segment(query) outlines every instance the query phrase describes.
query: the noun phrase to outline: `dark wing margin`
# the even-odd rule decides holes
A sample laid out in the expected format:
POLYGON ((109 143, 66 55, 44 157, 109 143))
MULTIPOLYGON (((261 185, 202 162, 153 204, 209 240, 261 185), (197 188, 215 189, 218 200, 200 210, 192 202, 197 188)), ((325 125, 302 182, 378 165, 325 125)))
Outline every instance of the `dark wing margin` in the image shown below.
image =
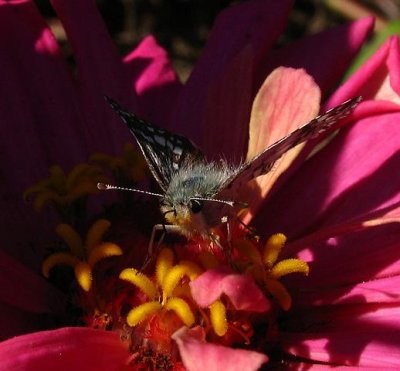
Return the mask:
POLYGON ((153 175, 163 191, 166 191, 173 175, 181 168, 182 164, 192 161, 197 161, 204 157, 200 150, 188 139, 182 136, 174 134, 166 130, 157 127, 141 119, 132 113, 128 111, 117 102, 109 97, 105 96, 105 99, 118 114, 128 127, 135 138, 153 175))
POLYGON ((287 151, 301 143, 314 138, 333 127, 337 122, 351 114, 354 109, 363 98, 359 96, 347 101, 329 110, 325 113, 315 118, 273 144, 261 153, 251 160, 243 164, 233 176, 226 180, 221 188, 221 192, 230 188, 234 185, 237 186, 269 172, 277 160, 287 151))

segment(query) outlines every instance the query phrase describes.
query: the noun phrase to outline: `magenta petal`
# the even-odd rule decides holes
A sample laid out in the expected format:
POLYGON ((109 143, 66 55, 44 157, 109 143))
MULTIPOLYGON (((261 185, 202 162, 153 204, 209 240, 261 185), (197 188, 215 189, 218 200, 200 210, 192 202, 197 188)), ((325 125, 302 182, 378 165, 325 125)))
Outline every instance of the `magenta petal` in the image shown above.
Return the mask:
POLYGON ((398 320, 400 313, 400 308, 396 306, 392 307, 365 304, 356 306, 350 305, 316 309, 307 308, 302 312, 296 311, 296 318, 286 324, 290 327, 297 325, 294 332, 286 332, 281 334, 285 350, 297 356, 323 362, 331 362, 337 365, 345 365, 365 367, 386 367, 399 369, 400 365, 400 324, 398 320))
POLYGON ((40 332, 17 337, 4 342, 0 343, 0 370, 33 370, 50 371, 54 370, 61 371, 81 370, 106 371, 120 370, 126 365, 129 355, 128 351, 116 333, 102 331, 84 328, 64 328, 57 330, 40 332))
POLYGON ((84 115, 86 135, 90 152, 103 150, 107 149, 114 152, 119 151, 122 144, 128 140, 129 136, 126 129, 122 126, 115 114, 104 101, 103 96, 108 95, 129 105, 133 108, 138 107, 137 97, 132 92, 126 69, 111 39, 107 33, 105 26, 93 1, 89 0, 52 0, 52 4, 62 22, 73 50, 78 70, 78 80, 81 108, 84 115))
POLYGON ((300 293, 294 293, 293 298, 297 305, 309 305, 313 304, 318 305, 343 304, 383 303, 398 303, 400 300, 400 275, 395 275, 389 277, 375 278, 369 281, 359 283, 355 285, 352 284, 347 286, 339 284, 336 286, 327 286, 310 288, 300 293))
POLYGON ((64 296, 46 281, 42 278, 38 276, 18 262, 7 256, 4 252, 0 250, 0 287, 2 288, 0 294, 0 301, 29 312, 44 313, 55 312, 62 313, 64 306, 64 296))
POLYGON ((183 362, 188 371, 218 370, 221 369, 232 371, 253 370, 258 370, 262 364, 268 361, 268 357, 263 354, 251 351, 236 349, 204 342, 198 339, 198 335, 193 331, 184 327, 174 333, 172 337, 176 342, 183 362))
MULTIPOLYGON (((252 55, 252 62, 247 68, 254 74, 260 62, 279 35, 285 23, 292 1, 264 1, 252 0, 229 8, 220 14, 214 26, 210 37, 202 56, 198 62, 188 82, 184 87, 178 102, 176 111, 172 121, 175 130, 191 138, 203 149, 203 141, 206 136, 202 130, 209 130, 207 135, 213 135, 218 132, 218 123, 214 120, 205 122, 204 117, 208 94, 210 88, 226 69, 230 69, 230 64, 245 48, 249 48, 252 55)), ((230 105, 226 104, 217 117, 225 122, 226 109, 235 111, 240 102, 234 101, 230 105)), ((224 79, 222 79, 220 88, 215 87, 223 97, 233 85, 229 84, 224 89, 224 79)), ((260 85, 262 81, 254 83, 254 90, 260 85)))
POLYGON ((400 104, 400 65, 399 58, 400 54, 398 37, 391 37, 381 47, 359 70, 352 75, 350 79, 333 94, 328 103, 330 107, 344 100, 361 94, 365 100, 371 99, 380 100, 386 100, 400 104))
POLYGON ((127 68, 129 79, 132 83, 133 91, 137 92, 139 104, 135 113, 140 116, 165 127, 168 123, 171 112, 182 86, 177 77, 166 52, 156 41, 153 36, 147 36, 141 42, 131 53, 124 58, 124 63, 127 68))
POLYGON ((344 222, 369 212, 393 205, 400 201, 400 195, 397 188, 400 183, 400 159, 398 151, 400 147, 400 138, 398 134, 398 123, 400 119, 400 113, 370 117, 360 121, 351 127, 342 131, 329 145, 301 167, 281 188, 264 207, 262 211, 256 216, 258 228, 275 233, 279 231, 287 234, 291 238, 315 229, 344 222))
POLYGON ((266 312, 270 307, 270 303, 263 294, 251 277, 244 275, 236 274, 232 274, 227 271, 214 269, 207 271, 195 280, 190 283, 192 295, 195 301, 202 307, 206 307, 210 305, 218 299, 223 293, 228 297, 236 309, 241 310, 257 312, 266 312))
POLYGON ((3 139, 1 143, 0 152, 2 154, 0 191, 1 196, 1 248, 28 265, 34 265, 41 254, 40 248, 34 251, 37 246, 44 246, 52 237, 49 228, 44 220, 48 223, 51 218, 37 215, 22 200, 23 191, 35 182, 47 175, 48 166, 58 163, 68 168, 86 158, 87 153, 74 86, 65 62, 62 57, 55 40, 44 21, 31 1, 4 2, 0 3, 0 31, 3 36, 0 40, 2 55, 0 59, 0 134, 3 139))
POLYGON ((283 48, 272 52, 267 60, 263 74, 268 73, 277 67, 282 65, 297 68, 304 68, 315 80, 323 92, 326 92, 333 87, 335 87, 345 72, 354 57, 372 30, 374 21, 373 18, 369 17, 349 24, 333 28, 315 35, 302 39, 283 48))

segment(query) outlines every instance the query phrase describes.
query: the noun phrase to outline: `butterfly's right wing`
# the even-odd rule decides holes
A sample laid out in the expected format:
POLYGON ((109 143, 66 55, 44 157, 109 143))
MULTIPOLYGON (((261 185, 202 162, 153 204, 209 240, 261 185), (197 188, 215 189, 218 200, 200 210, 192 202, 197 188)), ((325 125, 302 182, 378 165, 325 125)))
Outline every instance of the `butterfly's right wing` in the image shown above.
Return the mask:
POLYGON ((333 127, 336 123, 350 114, 361 100, 360 96, 347 101, 319 116, 309 122, 281 139, 270 146, 261 153, 251 160, 245 163, 228 179, 223 184, 220 191, 215 197, 224 199, 231 188, 237 188, 249 181, 261 175, 268 173, 279 158, 289 150, 301 143, 314 138, 333 127))
POLYGON ((139 118, 135 115, 125 109, 118 103, 112 99, 106 96, 105 98, 110 105, 119 115, 126 124, 135 138, 141 150, 153 175, 164 192, 166 191, 172 177, 180 168, 185 163, 198 161, 204 157, 200 150, 187 138, 157 127, 139 118))

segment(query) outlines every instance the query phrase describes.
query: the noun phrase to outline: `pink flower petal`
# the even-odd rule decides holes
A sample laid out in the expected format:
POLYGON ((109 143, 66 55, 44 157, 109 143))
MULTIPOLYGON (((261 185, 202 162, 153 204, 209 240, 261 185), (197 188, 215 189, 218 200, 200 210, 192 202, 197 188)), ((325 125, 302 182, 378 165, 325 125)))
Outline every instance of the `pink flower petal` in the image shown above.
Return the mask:
POLYGON ((198 278, 190 283, 192 295, 195 301, 202 307, 207 307, 217 300, 223 294, 227 295, 235 308, 239 310, 258 312, 264 312, 270 309, 270 303, 263 294, 251 277, 245 275, 233 274, 228 271, 213 269, 205 272, 198 278))
POLYGON ((184 327, 174 333, 172 337, 177 343, 182 360, 188 371, 216 370, 221 369, 232 371, 253 370, 257 370, 269 359, 266 355, 256 352, 239 349, 235 349, 219 345, 209 343, 199 340, 196 330, 191 330, 184 327))
POLYGON ((28 1, 9 2, 0 1, 0 31, 3 36, 0 40, 2 55, 0 62, 0 93, 2 98, 0 102, 0 136, 7 139, 1 142, 2 163, 1 200, 1 248, 28 265, 34 266, 41 253, 41 249, 52 237, 50 226, 51 216, 38 215, 22 201, 23 191, 34 182, 46 176, 49 166, 58 163, 68 168, 86 158, 87 152, 74 88, 71 77, 54 38, 32 2, 28 1))
POLYGON ((28 312, 18 307, 15 307, 0 301, 0 341, 6 340, 16 336, 30 333, 38 331, 48 330, 50 328, 54 328, 59 321, 59 317, 53 315, 48 313, 40 313, 28 312))
POLYGON ((375 210, 393 205, 400 201, 398 186, 400 179, 398 149, 400 145, 400 139, 398 135, 398 123, 400 119, 400 113, 371 117, 361 120, 350 128, 341 131, 329 145, 308 161, 296 172, 264 206, 256 218, 256 226, 267 234, 279 232, 286 233, 292 240, 296 236, 303 235, 309 230, 337 224, 375 210))
POLYGON ((398 319, 400 314, 399 306, 369 305, 347 305, 321 308, 315 309, 307 308, 302 312, 296 310, 296 317, 286 323, 288 328, 293 327, 295 331, 282 333, 283 347, 289 352, 297 356, 323 362, 330 362, 336 365, 345 365, 365 367, 379 367, 400 368, 400 351, 398 345, 400 341, 400 327, 398 319))
MULTIPOLYGON (((226 70, 235 70, 230 67, 231 62, 238 63, 236 57, 249 47, 252 57, 252 63, 245 67, 252 71, 253 76, 261 61, 280 34, 292 2, 286 1, 249 1, 229 8, 220 14, 214 26, 206 47, 179 99, 171 127, 175 130, 191 138, 202 148, 207 144, 203 141, 219 132, 220 124, 223 128, 230 124, 227 120, 232 115, 229 111, 235 111, 242 104, 235 95, 231 96, 235 100, 224 105, 218 115, 218 121, 210 118, 205 122, 205 115, 207 104, 207 98, 211 87, 223 97, 229 92, 235 82, 222 77, 226 70), (214 85, 216 80, 221 82, 221 86, 214 85)), ((253 91, 262 84, 255 81, 253 91)), ((234 153, 231 149, 228 154, 234 153)), ((249 94, 245 90, 243 94, 249 94)))
POLYGON ((139 104, 137 108, 136 114, 157 124, 164 127, 168 124, 172 109, 179 93, 182 87, 171 64, 166 52, 156 41, 153 36, 147 36, 141 42, 131 53, 124 58, 124 63, 127 68, 129 79, 132 83, 133 90, 137 93, 139 104))
POLYGON ((371 99, 380 100, 386 100, 400 105, 400 66, 399 57, 400 53, 399 46, 399 38, 393 36, 386 41, 382 46, 358 71, 353 74, 349 80, 334 93, 328 102, 329 106, 335 105, 339 102, 358 95, 362 95, 365 100, 371 99))
POLYGON ((81 109, 84 115, 86 135, 90 152, 107 150, 115 152, 120 151, 121 145, 129 140, 129 133, 121 124, 119 119, 104 101, 103 96, 108 95, 133 107, 139 107, 136 95, 133 94, 126 69, 109 36, 99 13, 94 4, 91 0, 73 0, 69 1, 59 0, 52 0, 51 2, 59 17, 67 33, 68 41, 73 49, 78 71, 78 81, 81 109))
POLYGON ((276 51, 272 51, 269 57, 266 61, 266 66, 262 73, 271 71, 275 68, 282 65, 297 68, 304 68, 314 79, 324 93, 335 87, 349 66, 352 60, 372 30, 374 21, 373 18, 369 17, 352 23, 330 29, 322 32, 302 39, 276 51))
POLYGON ((309 288, 305 291, 300 292, 293 289, 293 301, 298 305, 310 305, 353 304, 378 303, 398 303, 400 300, 400 275, 393 276, 380 278, 376 277, 372 280, 346 286, 339 283, 336 287, 328 286, 309 288))
MULTIPOLYGON (((273 71, 265 81, 258 93, 253 104, 251 115, 249 131, 249 142, 247 156, 247 160, 250 160, 269 146, 309 121, 319 113, 320 91, 313 79, 302 70, 298 70, 282 67, 273 71)), ((263 200, 277 178, 288 168, 303 146, 301 145, 287 152, 276 164, 273 171, 252 181, 250 185, 255 190, 249 193, 247 188, 239 198, 246 202, 250 205, 250 211, 244 220, 247 224, 256 211, 259 205, 263 200)))
POLYGON ((62 293, 58 291, 46 281, 42 278, 38 276, 18 262, 9 257, 0 249, 0 284, 1 290, 0 297, 0 301, 29 312, 44 313, 60 313, 64 311, 65 299, 62 293))
POLYGON ((117 333, 103 331, 84 328, 63 328, 58 330, 40 332, 17 337, 4 342, 0 343, 0 370, 35 370, 48 371, 53 370, 64 371, 77 370, 116 371, 120 370, 126 365, 129 355, 127 348, 122 343, 117 333))
POLYGON ((253 80, 251 71, 248 67, 252 62, 252 53, 250 48, 244 48, 231 62, 224 72, 210 84, 205 102, 205 106, 203 116, 203 121, 199 124, 208 129, 203 132, 204 137, 199 141, 202 143, 201 150, 207 154, 208 159, 214 158, 219 160, 222 156, 227 159, 232 163, 239 163, 242 159, 245 152, 248 133, 248 121, 252 98, 252 84, 253 80), (229 138, 229 140, 221 140, 221 138, 229 138))

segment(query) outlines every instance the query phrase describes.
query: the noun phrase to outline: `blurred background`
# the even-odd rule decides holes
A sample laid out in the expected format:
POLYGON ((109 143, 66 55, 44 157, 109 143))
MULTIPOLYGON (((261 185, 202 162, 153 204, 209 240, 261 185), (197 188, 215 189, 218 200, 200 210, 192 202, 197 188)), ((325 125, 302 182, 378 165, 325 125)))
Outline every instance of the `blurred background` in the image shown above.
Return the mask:
MULTIPOLYGON (((220 11, 231 4, 246 1, 218 0, 96 0, 98 7, 103 16, 109 31, 122 55, 129 52, 146 34, 153 34, 161 45, 167 50, 174 66, 181 80, 185 81, 188 77, 206 42, 215 18, 220 11)), ((333 26, 370 15, 376 17, 375 33, 370 43, 361 54, 361 59, 365 58, 375 50, 388 35, 396 33, 400 35, 400 0, 296 0, 285 32, 278 41, 278 45, 287 43, 306 35, 315 33, 333 26)), ((54 33, 62 46, 67 59, 73 62, 64 32, 50 5, 48 0, 35 0, 42 13, 46 18, 54 33)))

